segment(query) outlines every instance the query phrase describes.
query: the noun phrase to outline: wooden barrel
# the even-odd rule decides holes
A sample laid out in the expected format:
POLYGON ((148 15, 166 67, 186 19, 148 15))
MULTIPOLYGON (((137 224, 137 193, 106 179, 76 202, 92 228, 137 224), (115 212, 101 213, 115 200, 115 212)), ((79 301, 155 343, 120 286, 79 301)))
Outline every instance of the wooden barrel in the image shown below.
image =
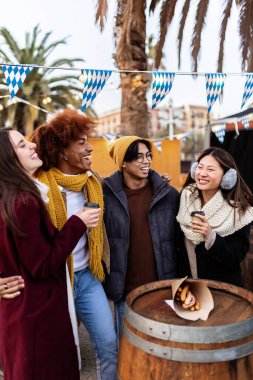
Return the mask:
POLYGON ((127 297, 123 332, 120 343, 118 371, 119 380, 215 380, 246 380, 253 379, 253 293, 242 288, 219 282, 202 280, 210 288, 214 301, 214 308, 211 312, 207 321, 189 321, 178 317, 172 309, 164 301, 172 298, 171 289, 172 279, 148 284, 140 287, 131 292, 127 297))

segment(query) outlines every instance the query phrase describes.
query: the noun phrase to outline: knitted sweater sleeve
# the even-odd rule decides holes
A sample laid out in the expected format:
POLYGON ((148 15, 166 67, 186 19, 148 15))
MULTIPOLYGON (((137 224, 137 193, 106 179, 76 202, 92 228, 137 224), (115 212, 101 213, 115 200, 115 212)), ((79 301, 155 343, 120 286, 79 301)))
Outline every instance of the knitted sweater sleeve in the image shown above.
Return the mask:
POLYGON ((68 256, 72 251, 83 234, 86 230, 86 226, 81 219, 74 215, 66 222, 63 228, 59 231, 54 227, 47 213, 46 209, 40 207, 36 201, 31 198, 26 204, 19 202, 16 206, 18 224, 18 228, 23 232, 23 237, 13 233, 13 238, 15 242, 16 250, 19 260, 33 278, 45 278, 53 274, 61 265, 65 265, 66 260, 68 256))
POLYGON ((233 270, 238 267, 245 256, 249 249, 249 243, 250 225, 247 225, 234 233, 230 235, 222 237, 216 233, 216 238, 212 246, 208 251, 205 247, 205 243, 203 242, 196 246, 196 255, 200 258, 204 256, 208 257, 211 260, 218 265, 223 267, 229 270, 233 270))

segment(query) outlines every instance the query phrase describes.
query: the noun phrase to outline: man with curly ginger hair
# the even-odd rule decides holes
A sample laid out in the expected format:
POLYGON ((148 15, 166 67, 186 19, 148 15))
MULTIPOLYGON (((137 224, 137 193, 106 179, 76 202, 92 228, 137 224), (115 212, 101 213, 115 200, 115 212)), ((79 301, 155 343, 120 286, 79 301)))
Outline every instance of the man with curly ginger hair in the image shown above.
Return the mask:
MULTIPOLYGON (((88 141, 95 123, 87 116, 70 109, 67 109, 59 113, 46 124, 41 125, 32 133, 31 140, 37 144, 37 152, 43 161, 43 165, 36 174, 37 178, 49 187, 49 191, 47 195, 49 199, 48 208, 52 221, 57 228, 61 229, 68 218, 83 207, 85 201, 98 203, 101 209, 104 209, 102 189, 99 176, 91 170, 91 159, 92 147, 88 141)), ((73 291, 76 315, 86 328, 93 344, 97 360, 97 376, 99 380, 112 380, 116 379, 117 357, 117 342, 111 310, 101 282, 105 276, 102 261, 106 264, 106 253, 108 244, 103 223, 103 213, 101 213, 98 225, 84 234, 67 260, 73 291)))

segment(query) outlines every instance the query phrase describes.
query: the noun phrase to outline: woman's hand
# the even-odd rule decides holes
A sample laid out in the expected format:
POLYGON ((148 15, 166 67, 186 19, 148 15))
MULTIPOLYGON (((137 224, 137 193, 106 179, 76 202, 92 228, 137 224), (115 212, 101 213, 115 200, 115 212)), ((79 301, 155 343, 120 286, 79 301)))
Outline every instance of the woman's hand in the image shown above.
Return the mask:
POLYGON ((87 228, 89 228, 96 227, 98 223, 101 210, 100 208, 89 208, 91 209, 82 210, 75 214, 77 216, 84 222, 87 228))
POLYGON ((20 289, 24 289, 24 281, 21 276, 11 276, 13 277, 1 278, 0 279, 0 298, 8 299, 12 299, 20 295, 21 294, 20 289))
POLYGON ((205 238, 211 234, 212 230, 206 218, 202 215, 198 215, 198 221, 192 221, 191 223, 191 227, 193 232, 202 234, 205 238))

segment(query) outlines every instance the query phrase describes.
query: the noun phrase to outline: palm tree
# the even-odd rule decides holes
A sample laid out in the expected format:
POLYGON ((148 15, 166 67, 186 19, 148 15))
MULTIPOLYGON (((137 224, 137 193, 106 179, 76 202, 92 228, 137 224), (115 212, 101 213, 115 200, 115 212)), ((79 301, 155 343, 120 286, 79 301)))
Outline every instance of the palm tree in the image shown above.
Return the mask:
MULTIPOLYGON (((146 16, 147 0, 118 0, 117 12, 115 28, 114 32, 115 36, 116 50, 114 56, 117 67, 121 70, 141 70, 146 71, 148 66, 147 62, 146 43, 146 16)), ((136 83, 136 74, 121 73, 122 97, 121 117, 123 130, 122 133, 129 134, 137 134, 144 137, 148 135, 147 127, 148 123, 148 119, 146 93, 151 79, 145 74, 138 75, 138 86, 132 85, 136 83)), ((220 44, 217 67, 217 72, 222 72, 223 67, 224 47, 226 32, 233 4, 236 4, 240 12, 238 20, 240 40, 241 40, 241 55, 242 71, 253 72, 253 0, 220 0, 222 17, 220 32, 220 44)), ((163 49, 167 33, 175 14, 176 5, 181 3, 176 0, 151 0, 149 4, 149 13, 153 13, 160 5, 160 31, 155 54, 155 68, 158 69, 161 63, 163 49)), ((213 3, 209 0, 198 0, 196 9, 195 22, 192 36, 191 51, 193 70, 196 73, 198 69, 198 63, 201 46, 201 36, 205 25, 208 8, 213 3)), ((190 8, 197 3, 190 0, 185 0, 182 7, 180 21, 178 31, 178 66, 180 69, 181 59, 181 50, 184 37, 184 29, 190 8)), ((96 22, 100 23, 101 32, 103 30, 108 8, 108 0, 98 0, 97 5, 96 22)))
MULTIPOLYGON (((60 75, 55 75, 56 70, 49 68, 34 68, 27 77, 17 94, 19 101, 10 102, 6 97, 0 99, 0 104, 2 109, 1 116, 1 125, 5 125, 7 122, 24 134, 28 135, 40 124, 45 122, 47 113, 40 110, 40 108, 50 112, 55 112, 70 105, 76 108, 80 108, 81 104, 80 94, 82 90, 78 76, 71 74, 71 70, 63 73, 59 69, 60 75), (28 102, 32 105, 27 104, 28 102)), ((43 66, 52 67, 59 67, 66 66, 70 68, 74 66, 76 62, 83 62, 82 58, 75 58, 71 59, 65 58, 56 60, 50 64, 47 63, 49 55, 60 45, 67 43, 67 37, 50 43, 49 40, 52 32, 48 32, 41 36, 41 30, 37 24, 31 33, 26 33, 25 40, 25 46, 21 48, 9 31, 5 28, 0 28, 0 34, 4 40, 5 46, 0 48, 0 58, 2 62, 6 63, 43 66)), ((8 93, 8 89, 4 79, 3 73, 1 73, 0 80, 0 95, 3 96, 8 93)))

